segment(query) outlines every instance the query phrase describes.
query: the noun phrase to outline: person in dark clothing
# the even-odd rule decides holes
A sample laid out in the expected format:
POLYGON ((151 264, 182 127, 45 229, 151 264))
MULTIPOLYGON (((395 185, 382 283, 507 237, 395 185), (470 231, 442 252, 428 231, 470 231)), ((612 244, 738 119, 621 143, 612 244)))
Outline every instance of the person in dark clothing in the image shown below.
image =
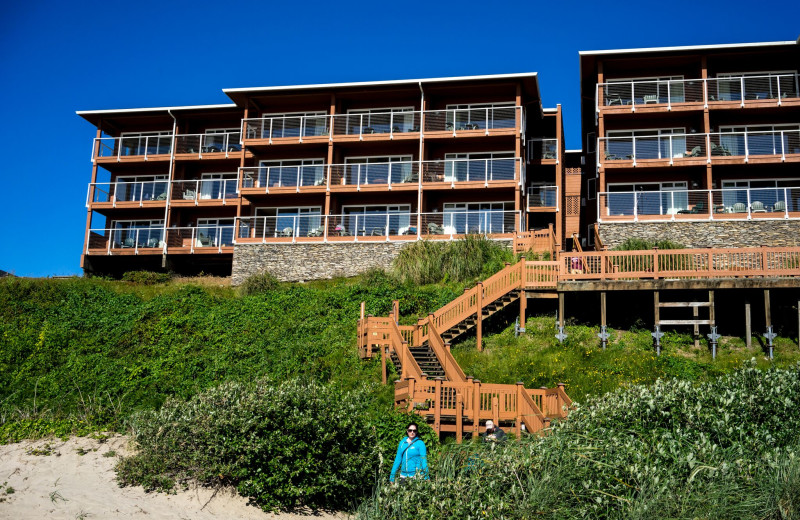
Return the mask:
POLYGON ((495 425, 491 419, 486 422, 486 430, 481 436, 485 443, 504 443, 507 437, 504 431, 500 428, 495 425))

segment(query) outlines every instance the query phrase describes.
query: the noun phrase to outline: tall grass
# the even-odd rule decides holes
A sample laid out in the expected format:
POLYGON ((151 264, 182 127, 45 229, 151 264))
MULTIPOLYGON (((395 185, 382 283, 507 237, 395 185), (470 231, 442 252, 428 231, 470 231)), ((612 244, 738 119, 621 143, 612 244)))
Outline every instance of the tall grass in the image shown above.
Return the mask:
POLYGON ((393 272, 401 281, 422 285, 437 283, 473 281, 478 278, 486 277, 503 268, 506 262, 513 262, 514 258, 512 251, 499 243, 488 239, 481 235, 468 235, 463 240, 449 241, 436 241, 422 240, 405 247, 400 253, 393 263, 393 272))
POLYGON ((628 238, 621 244, 613 248, 613 250, 620 251, 648 250, 655 248, 662 249, 682 249, 686 248, 683 244, 666 239, 654 240, 650 240, 638 238, 628 238))

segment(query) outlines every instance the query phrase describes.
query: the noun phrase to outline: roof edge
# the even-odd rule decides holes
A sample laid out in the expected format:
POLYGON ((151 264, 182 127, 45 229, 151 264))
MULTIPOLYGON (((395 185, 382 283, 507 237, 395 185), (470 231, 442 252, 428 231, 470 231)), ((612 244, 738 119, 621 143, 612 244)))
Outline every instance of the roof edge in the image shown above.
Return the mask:
POLYGON ((538 72, 530 72, 528 73, 520 73, 485 75, 430 78, 416 79, 353 82, 320 84, 294 85, 259 87, 234 88, 222 89, 225 94, 264 91, 293 90, 333 88, 352 87, 375 86, 394 85, 461 81, 503 79, 534 77, 538 77, 538 72))
POLYGON ((731 48, 766 47, 768 46, 797 45, 797 41, 778 41, 774 42, 743 43, 737 44, 719 44, 705 45, 683 46, 640 48, 585 51, 579 51, 579 56, 586 56, 610 54, 627 54, 651 52, 664 52, 686 50, 707 50, 731 48))
POLYGON ((155 107, 116 109, 102 110, 94 110, 76 111, 76 115, 112 114, 117 113, 150 112, 177 110, 207 109, 226 108, 234 108, 238 106, 234 103, 228 104, 198 105, 162 107, 155 107))

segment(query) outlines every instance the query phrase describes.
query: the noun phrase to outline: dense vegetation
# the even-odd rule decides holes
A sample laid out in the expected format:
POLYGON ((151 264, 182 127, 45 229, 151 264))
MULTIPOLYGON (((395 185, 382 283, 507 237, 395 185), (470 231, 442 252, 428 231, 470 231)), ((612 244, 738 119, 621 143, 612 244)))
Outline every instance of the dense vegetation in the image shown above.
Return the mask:
POLYGON ((800 365, 788 370, 746 368, 697 386, 686 381, 664 380, 650 386, 636 386, 590 401, 575 410, 547 436, 533 436, 501 446, 446 446, 431 471, 431 481, 415 482, 405 487, 379 486, 372 499, 361 504, 358 519, 518 518, 522 519, 621 518, 788 519, 800 516, 800 365))

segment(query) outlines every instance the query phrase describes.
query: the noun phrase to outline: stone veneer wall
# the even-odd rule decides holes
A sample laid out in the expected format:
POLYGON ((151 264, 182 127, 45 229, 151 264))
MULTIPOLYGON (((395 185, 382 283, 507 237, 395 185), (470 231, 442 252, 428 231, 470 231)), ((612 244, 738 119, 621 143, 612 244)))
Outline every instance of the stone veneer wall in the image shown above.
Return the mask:
POLYGON ((654 241, 665 239, 682 244, 688 248, 709 247, 757 247, 762 245, 773 246, 800 246, 800 220, 748 220, 727 221, 717 220, 705 222, 641 222, 619 223, 599 223, 600 236, 607 248, 611 249, 621 244, 628 238, 636 238, 654 241))
MULTIPOLYGON (((240 285, 248 276, 267 270, 281 281, 302 281, 355 276, 374 268, 389 269, 393 261, 402 249, 413 242, 395 242, 319 243, 271 244, 236 244, 234 248, 232 274, 232 286, 240 285)), ((512 240, 498 240, 507 247, 513 247, 512 240)))

